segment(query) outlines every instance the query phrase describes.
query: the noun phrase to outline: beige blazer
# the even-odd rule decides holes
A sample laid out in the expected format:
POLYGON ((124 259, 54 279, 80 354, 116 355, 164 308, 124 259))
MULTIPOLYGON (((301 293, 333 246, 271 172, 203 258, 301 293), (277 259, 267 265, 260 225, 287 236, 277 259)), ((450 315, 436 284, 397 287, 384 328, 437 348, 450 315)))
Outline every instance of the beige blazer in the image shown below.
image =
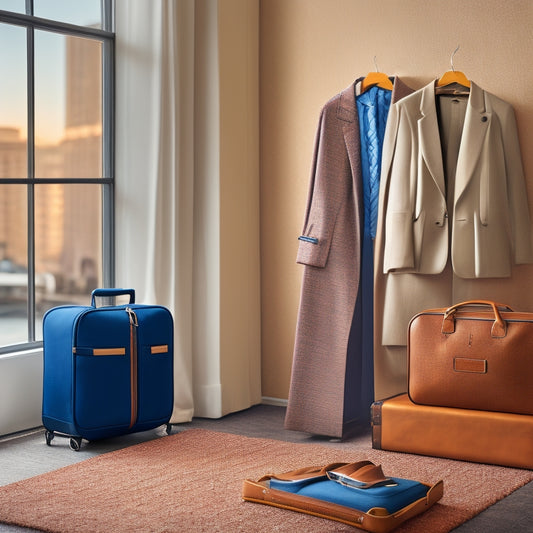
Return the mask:
POLYGON ((375 244, 374 327, 374 354, 375 398, 380 399, 407 391, 407 327, 411 317, 424 309, 447 306, 469 299, 492 299, 513 305, 511 263, 529 263, 533 259, 527 198, 514 115, 511 106, 472 83, 470 95, 459 117, 451 107, 441 107, 439 118, 433 82, 391 106, 383 150, 378 227, 375 244), (445 147, 440 131, 449 120, 463 120, 455 125, 460 137, 445 147))
POLYGON ((381 183, 388 183, 387 200, 384 215, 385 232, 383 269, 385 273, 400 271, 434 275, 443 271, 448 260, 449 246, 454 274, 464 278, 509 277, 512 264, 532 263, 533 254, 527 196, 514 113, 510 105, 472 83, 464 120, 464 126, 457 158, 452 212, 447 207, 446 187, 433 81, 425 87, 391 107, 387 132, 384 147, 381 183))

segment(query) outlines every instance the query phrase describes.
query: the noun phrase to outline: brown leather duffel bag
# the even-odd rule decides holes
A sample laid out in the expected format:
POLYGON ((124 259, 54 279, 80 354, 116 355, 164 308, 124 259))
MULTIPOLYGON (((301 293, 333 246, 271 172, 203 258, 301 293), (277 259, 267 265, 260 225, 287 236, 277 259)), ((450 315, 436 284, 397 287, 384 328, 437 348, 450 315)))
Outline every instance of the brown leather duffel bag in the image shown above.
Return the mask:
POLYGON ((525 414, 533 414, 533 313, 515 312, 507 306, 486 300, 477 300, 459 303, 446 309, 426 310, 413 317, 408 328, 408 393, 413 402, 419 404, 525 414))

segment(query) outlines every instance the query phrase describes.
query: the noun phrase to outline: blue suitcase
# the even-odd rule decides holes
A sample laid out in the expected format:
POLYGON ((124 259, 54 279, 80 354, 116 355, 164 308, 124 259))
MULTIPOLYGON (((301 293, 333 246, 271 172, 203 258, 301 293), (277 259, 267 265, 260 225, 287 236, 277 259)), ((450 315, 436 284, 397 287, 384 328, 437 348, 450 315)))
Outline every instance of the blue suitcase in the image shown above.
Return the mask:
POLYGON ((135 293, 133 289, 96 289, 92 294, 91 306, 66 305, 49 309, 43 319, 43 358, 44 362, 42 419, 46 432, 46 441, 49 446, 55 434, 70 437, 70 448, 80 450, 82 439, 94 440, 147 430, 166 424, 168 434, 171 428, 169 423, 173 407, 173 319, 170 311, 161 306, 135 304, 135 293), (96 297, 113 297, 129 294, 129 304, 96 307, 96 297))

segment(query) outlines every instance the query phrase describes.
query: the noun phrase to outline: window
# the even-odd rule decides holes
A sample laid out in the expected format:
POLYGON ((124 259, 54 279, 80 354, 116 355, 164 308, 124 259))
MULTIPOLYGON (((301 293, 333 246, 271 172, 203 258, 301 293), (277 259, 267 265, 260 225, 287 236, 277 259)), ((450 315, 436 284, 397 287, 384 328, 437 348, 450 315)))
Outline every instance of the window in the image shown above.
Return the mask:
POLYGON ((62 304, 87 304, 92 288, 113 285, 113 101, 114 35, 112 31, 112 0, 0 0, 0 168, 0 354, 36 346, 42 342, 42 318, 47 309, 62 304))

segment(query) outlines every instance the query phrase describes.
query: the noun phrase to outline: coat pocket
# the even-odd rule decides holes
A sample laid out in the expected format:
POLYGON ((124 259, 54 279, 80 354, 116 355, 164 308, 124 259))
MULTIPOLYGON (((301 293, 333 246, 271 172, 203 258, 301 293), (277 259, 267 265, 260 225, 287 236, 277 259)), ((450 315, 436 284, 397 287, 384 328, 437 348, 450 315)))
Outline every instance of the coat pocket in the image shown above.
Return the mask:
POLYGON ((413 222, 412 213, 405 211, 391 212, 386 218, 385 237, 384 260, 384 273, 393 272, 399 270, 408 270, 412 271, 415 267, 414 248, 413 222))

